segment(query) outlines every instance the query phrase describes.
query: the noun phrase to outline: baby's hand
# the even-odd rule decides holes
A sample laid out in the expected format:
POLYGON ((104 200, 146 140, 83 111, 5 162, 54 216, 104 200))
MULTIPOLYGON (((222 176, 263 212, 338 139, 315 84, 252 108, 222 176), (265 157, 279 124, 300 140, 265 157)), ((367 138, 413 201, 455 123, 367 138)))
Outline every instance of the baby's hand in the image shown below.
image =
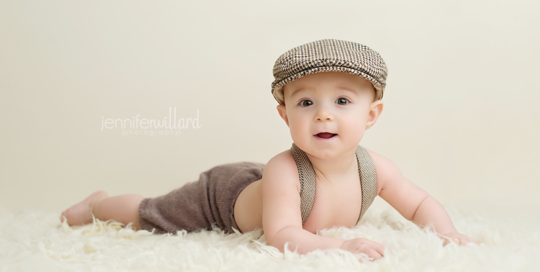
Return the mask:
MULTIPOLYGON (((340 249, 346 250, 351 252, 354 254, 358 254, 362 253, 366 254, 371 258, 375 259, 379 259, 385 255, 383 255, 385 247, 381 244, 367 239, 361 238, 354 238, 356 239, 347 240, 343 243, 340 249)), ((359 259, 360 262, 363 262, 363 259, 359 259)))
POLYGON ((449 238, 456 243, 458 243, 458 245, 465 245, 469 243, 472 243, 478 246, 478 244, 468 237, 462 234, 455 232, 450 232, 442 235, 449 237, 447 238, 442 238, 445 240, 443 246, 446 246, 450 241, 448 238, 449 238))

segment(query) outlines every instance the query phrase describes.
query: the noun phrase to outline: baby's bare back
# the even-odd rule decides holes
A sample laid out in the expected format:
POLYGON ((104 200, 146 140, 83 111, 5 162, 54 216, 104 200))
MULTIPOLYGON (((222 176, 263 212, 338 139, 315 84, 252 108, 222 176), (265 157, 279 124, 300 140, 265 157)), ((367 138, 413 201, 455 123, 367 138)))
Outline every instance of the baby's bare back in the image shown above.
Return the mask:
MULTIPOLYGON (((303 228, 311 233, 315 233, 319 230, 335 227, 344 227, 351 228, 356 224, 360 215, 362 196, 361 185, 357 165, 338 177, 331 178, 327 178, 316 172, 316 192, 313 206, 303 228)), ((263 172, 263 178, 252 183, 243 190, 236 201, 234 209, 234 214, 236 222, 242 232, 252 231, 257 228, 262 228, 263 211, 265 203, 272 203, 281 199, 268 199, 263 202, 263 188, 262 183, 265 182, 265 176, 263 172)), ((289 150, 287 150, 273 158, 279 160, 278 164, 284 165, 287 167, 281 167, 280 175, 285 179, 293 181, 294 185, 287 188, 280 188, 280 190, 285 190, 281 196, 288 204, 287 209, 297 210, 289 219, 291 223, 301 221, 300 208, 300 182, 296 164, 289 150)))

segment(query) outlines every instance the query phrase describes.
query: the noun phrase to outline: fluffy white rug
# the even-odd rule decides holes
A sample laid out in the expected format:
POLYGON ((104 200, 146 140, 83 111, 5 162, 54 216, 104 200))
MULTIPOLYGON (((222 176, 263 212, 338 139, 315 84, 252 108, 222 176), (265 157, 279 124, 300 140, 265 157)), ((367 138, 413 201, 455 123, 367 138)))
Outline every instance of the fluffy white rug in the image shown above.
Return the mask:
POLYGON ((58 219, 59 213, 31 210, 15 213, 0 209, 0 271, 301 271, 504 271, 540 271, 540 222, 532 219, 489 216, 446 206, 457 229, 480 244, 463 246, 452 244, 443 247, 442 242, 434 233, 423 231, 405 219, 384 202, 376 201, 363 218, 360 225, 353 229, 333 229, 321 231, 319 235, 348 239, 361 237, 376 241, 386 246, 385 258, 372 262, 360 263, 352 253, 340 250, 316 251, 303 256, 292 252, 280 253, 277 249, 266 245, 266 241, 260 230, 244 234, 225 235, 218 230, 187 234, 181 231, 176 235, 155 235, 145 231, 136 232, 112 222, 100 222, 80 227, 70 227, 60 224, 58 219))

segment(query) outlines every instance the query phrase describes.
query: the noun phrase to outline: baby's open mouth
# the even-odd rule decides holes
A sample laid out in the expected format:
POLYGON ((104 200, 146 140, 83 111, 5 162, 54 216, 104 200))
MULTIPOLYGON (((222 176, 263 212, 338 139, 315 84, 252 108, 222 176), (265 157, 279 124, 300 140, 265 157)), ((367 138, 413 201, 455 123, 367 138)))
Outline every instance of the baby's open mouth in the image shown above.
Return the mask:
POLYGON ((321 132, 323 133, 319 133, 315 135, 317 136, 324 139, 329 139, 337 135, 337 134, 330 133, 326 132, 321 132))

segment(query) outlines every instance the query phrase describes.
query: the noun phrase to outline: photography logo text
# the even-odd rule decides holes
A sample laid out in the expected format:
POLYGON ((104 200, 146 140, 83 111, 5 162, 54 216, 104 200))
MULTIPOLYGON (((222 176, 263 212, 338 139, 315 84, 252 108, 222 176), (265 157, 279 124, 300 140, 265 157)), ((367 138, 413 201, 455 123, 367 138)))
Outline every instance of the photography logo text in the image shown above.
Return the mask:
POLYGON ((179 136, 182 129, 198 129, 202 127, 199 118, 199 109, 196 113, 196 117, 184 117, 180 118, 178 117, 176 108, 169 108, 168 116, 161 119, 157 119, 141 118, 140 115, 136 115, 131 118, 125 119, 115 119, 102 117, 101 124, 101 131, 105 130, 120 129, 122 136, 138 135, 149 136, 166 136, 170 135, 179 136))

